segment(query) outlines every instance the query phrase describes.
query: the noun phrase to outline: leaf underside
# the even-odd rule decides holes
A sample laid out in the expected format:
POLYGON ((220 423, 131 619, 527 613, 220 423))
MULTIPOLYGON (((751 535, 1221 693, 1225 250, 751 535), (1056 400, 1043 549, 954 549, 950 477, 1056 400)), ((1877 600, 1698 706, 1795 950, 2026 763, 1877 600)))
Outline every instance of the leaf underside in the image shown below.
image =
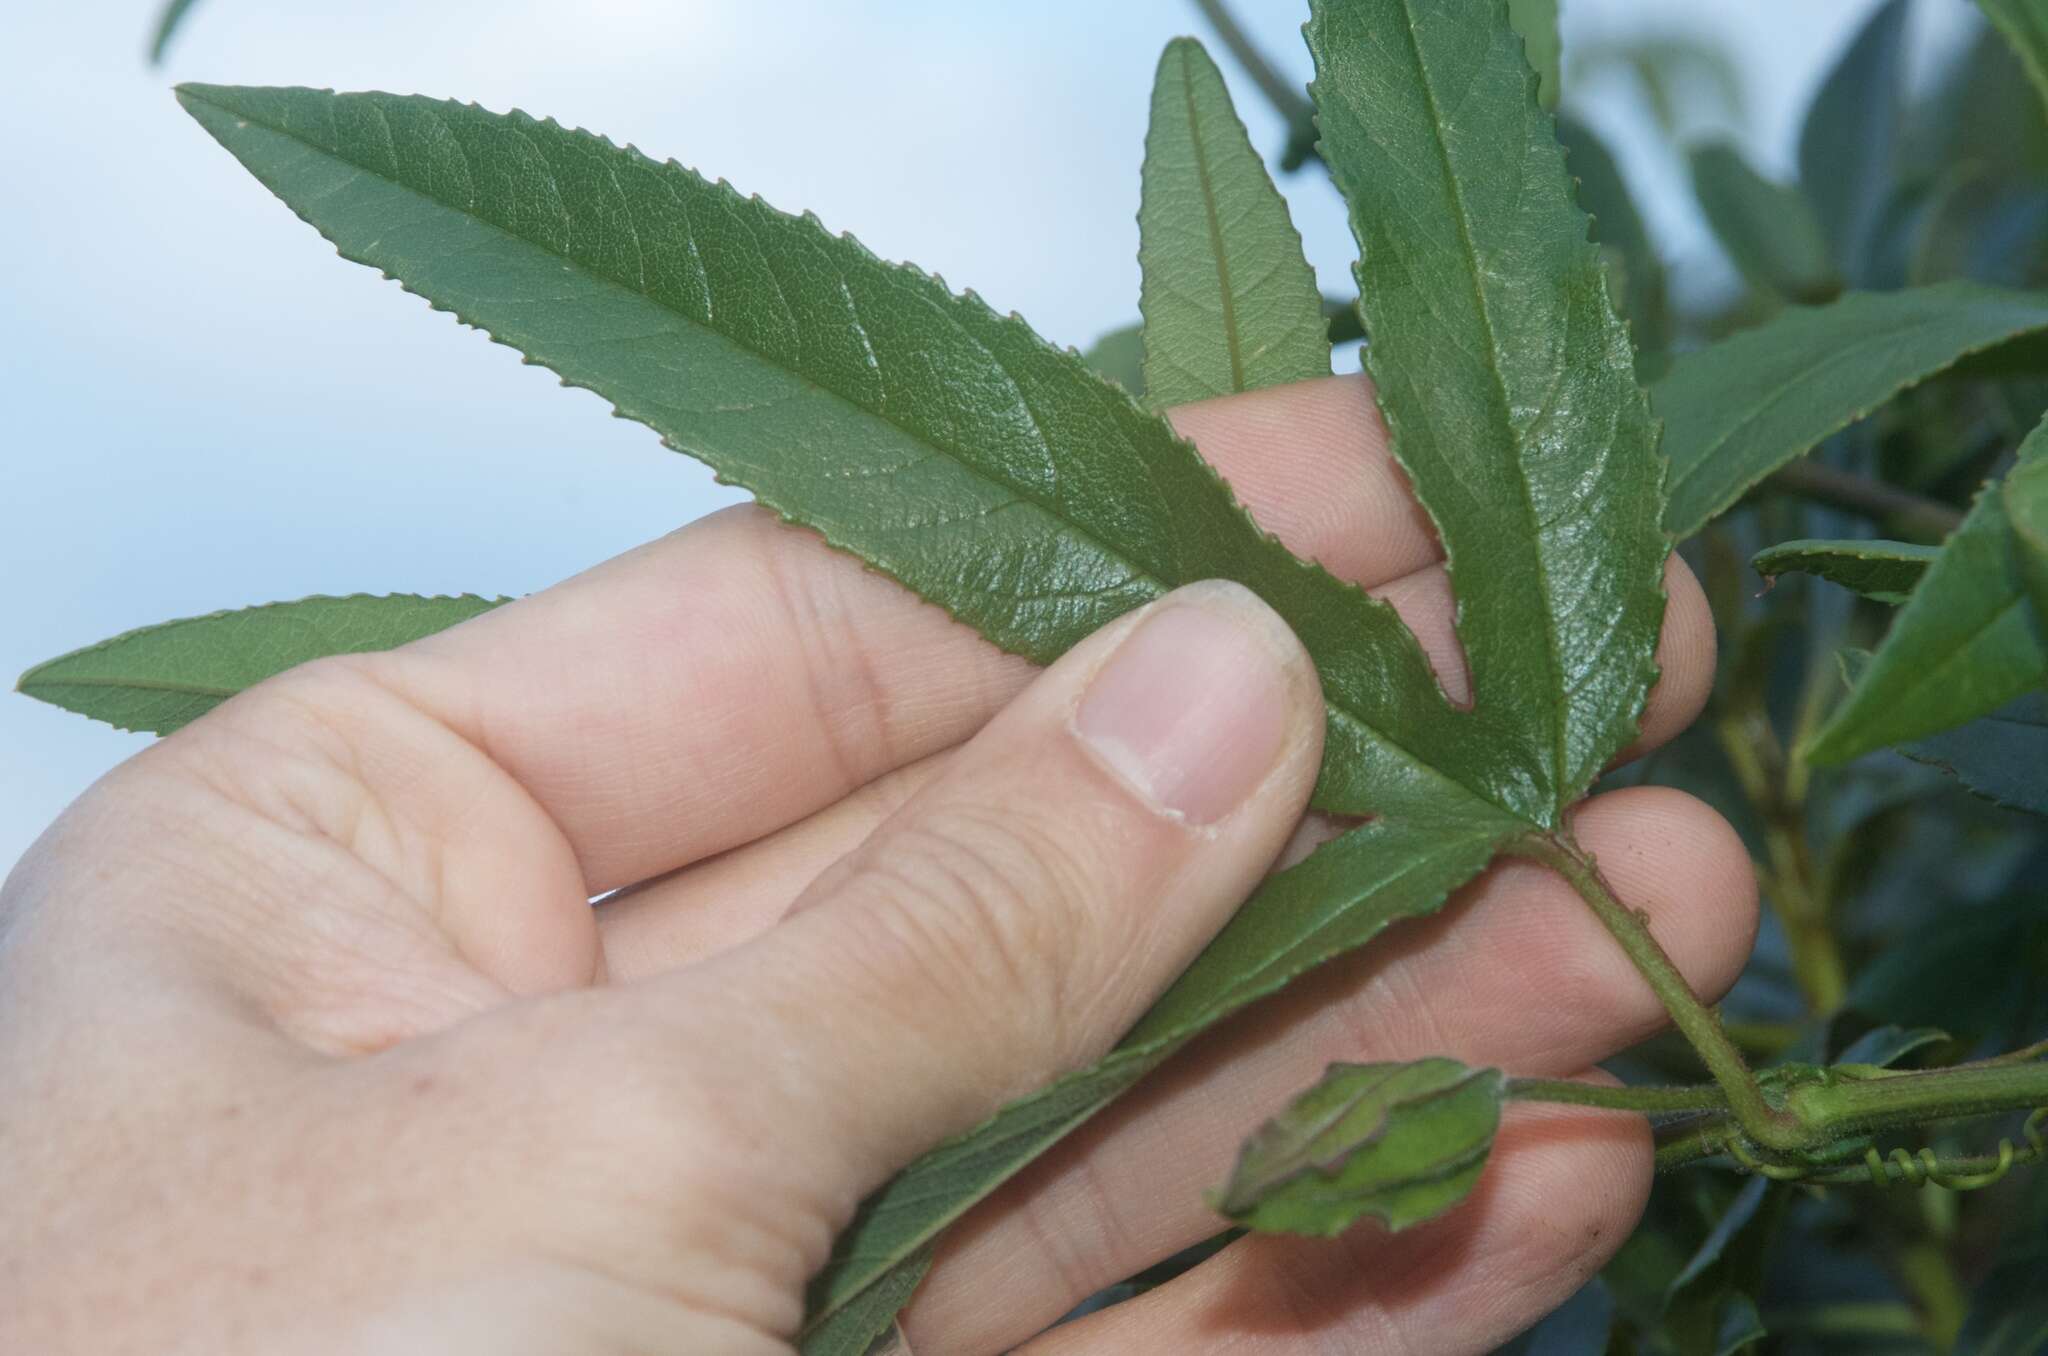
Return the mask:
MULTIPOLYGON (((1400 60, 1323 72, 1322 85, 1356 104, 1377 94, 1415 108, 1464 88, 1489 130, 1515 129, 1529 207, 1511 225, 1516 247, 1444 199, 1354 204, 1367 256, 1403 248, 1392 224, 1424 211, 1428 232, 1476 239, 1456 265, 1416 290, 1383 283, 1369 262, 1365 320, 1411 366, 1488 330, 1490 358, 1381 395, 1408 468, 1448 544, 1476 694, 1472 710, 1452 708, 1393 611, 1291 555, 1260 531, 1171 427, 1011 317, 728 187, 554 123, 413 97, 197 87, 179 91, 194 118, 336 247, 612 404, 775 508, 948 609, 1003 647, 1046 662, 1109 620, 1184 583, 1221 576, 1249 585, 1280 612, 1315 657, 1330 709, 1318 806, 1368 821, 1267 882, 1112 1054, 929 1153, 869 1200, 814 1285, 806 1352, 860 1351, 862 1323, 834 1321, 874 1286, 899 1284, 938 1231, 1205 1027, 1402 918, 1431 911, 1514 837, 1553 828, 1603 764, 1634 735, 1662 613, 1655 435, 1554 147, 1500 6, 1418 5, 1414 44, 1400 60)), ((1399 133, 1462 177, 1499 169, 1484 138, 1437 146, 1435 128, 1406 123, 1399 133)), ((1317 22, 1375 25, 1404 6, 1326 7, 1317 22)), ((1325 155, 1355 168, 1361 147, 1326 133, 1325 155)))
POLYGON ((1850 589, 1863 596, 1894 605, 1902 603, 1940 552, 1938 547, 1886 540, 1830 540, 1802 539, 1782 543, 1759 552, 1750 562, 1757 573, 1769 581, 1784 573, 1808 573, 1850 589))
POLYGON ((1772 320, 1680 359, 1652 391, 1672 469, 1665 527, 1677 539, 1691 536, 1771 473, 1913 385, 1940 373, 1965 357, 2048 327, 2048 296, 1950 282, 1897 292, 1851 294, 1823 308, 1790 308, 1772 320))
POLYGON ((452 627, 506 601, 473 596, 357 595, 342 597, 319 596, 171 621, 131 631, 38 665, 19 679, 20 692, 125 730, 167 734, 198 718, 227 698, 274 675, 317 658, 390 649, 452 627))
MULTIPOLYGON (((1838 763, 1872 751, 1934 735, 1990 713, 2048 683, 2048 628, 2032 606, 2000 486, 1988 485, 1979 494, 1968 515, 1940 550, 1848 695, 1810 742, 1807 755, 1818 764, 1838 763)), ((2048 460, 2048 422, 2028 436, 2019 453, 2022 471, 2048 460)))
POLYGON ((1330 375, 1330 346, 1321 297, 1285 201, 1276 190, 1233 107, 1221 74, 1197 40, 1179 37, 1167 45, 1156 71, 1143 171, 1140 213, 1145 394, 1157 405, 1178 404, 1330 375))

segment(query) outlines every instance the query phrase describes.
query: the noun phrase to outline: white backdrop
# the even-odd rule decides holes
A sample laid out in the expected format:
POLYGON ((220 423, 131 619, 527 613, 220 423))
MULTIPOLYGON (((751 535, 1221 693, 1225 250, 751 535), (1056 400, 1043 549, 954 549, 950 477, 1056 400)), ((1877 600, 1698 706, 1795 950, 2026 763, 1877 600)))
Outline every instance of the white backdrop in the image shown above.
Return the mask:
MULTIPOLYGON (((152 2, 16 6, 0 54, 0 284, 0 675, 137 624, 319 591, 527 592, 739 497, 580 393, 331 253, 176 108, 172 80, 369 88, 451 95, 558 117, 724 177, 788 210, 809 208, 887 257, 914 260, 1076 346, 1136 317, 1136 179, 1151 69, 1166 37, 1205 29, 1184 0, 1063 0, 1026 6, 906 0, 784 0, 768 18, 749 0, 359 0, 351 5, 202 0, 161 72, 140 60, 152 2)), ((1822 69, 1873 0, 1565 0, 1567 46, 1611 34, 1674 29, 1719 37, 1747 64, 1753 117, 1741 132, 1768 171, 1787 171, 1796 116, 1822 69)), ((0 692, 0 868, 9 865, 67 800, 145 741, 0 692)), ((1284 182, 1326 291, 1345 287, 1352 251, 1337 200, 1318 176, 1284 182)), ((1667 171, 1649 208, 1689 286, 1713 287, 1718 267, 1667 171)), ((1297 4, 1241 0, 1238 7, 1273 55, 1306 80, 1297 4)), ((1629 149, 1642 111, 1620 85, 1590 91, 1590 113, 1629 149)), ((1277 147, 1278 124, 1217 48, 1258 145, 1277 147)), ((1965 0, 1920 0, 1928 33, 1956 29, 1965 0)))

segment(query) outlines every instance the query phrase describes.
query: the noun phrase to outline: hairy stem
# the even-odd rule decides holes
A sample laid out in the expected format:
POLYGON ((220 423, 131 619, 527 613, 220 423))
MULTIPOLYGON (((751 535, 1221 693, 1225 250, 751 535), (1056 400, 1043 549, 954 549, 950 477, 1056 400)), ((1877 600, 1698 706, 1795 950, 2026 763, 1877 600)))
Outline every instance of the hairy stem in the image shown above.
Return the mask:
POLYGON ((1810 1134, 1797 1115, 1769 1104, 1756 1078, 1714 1012, 1700 1000, 1648 928, 1645 918, 1616 898, 1590 857, 1569 838, 1545 835, 1526 839, 1519 850, 1560 873, 1594 912, 1656 994, 1677 1027, 1694 1048, 1726 1096, 1727 1104, 1747 1136, 1756 1143, 1772 1149, 1795 1149, 1810 1142, 1810 1134))
POLYGON ((1850 511, 1914 538, 1939 542, 1962 522, 1962 513, 1950 506, 1856 474, 1810 461, 1797 461, 1779 470, 1764 481, 1766 487, 1792 496, 1850 511))
POLYGON ((1726 1109, 1728 1099, 1718 1085, 1686 1086, 1611 1086, 1566 1080, 1518 1078, 1509 1080, 1505 1094, 1511 1100, 1562 1104, 1652 1114, 1726 1109))
POLYGON ((2005 1064, 1988 1063, 1862 1078, 1842 1078, 1796 1088, 1787 1097, 1801 1122, 1833 1138, 1889 1127, 1926 1121, 1977 1116, 2048 1106, 2048 1061, 2005 1064))

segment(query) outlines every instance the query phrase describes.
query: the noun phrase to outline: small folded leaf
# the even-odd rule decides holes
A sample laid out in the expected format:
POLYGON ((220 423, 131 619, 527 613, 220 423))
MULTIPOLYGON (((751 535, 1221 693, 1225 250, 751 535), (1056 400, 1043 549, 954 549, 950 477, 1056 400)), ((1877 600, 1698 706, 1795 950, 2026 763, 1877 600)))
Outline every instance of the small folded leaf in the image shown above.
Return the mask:
POLYGON ((2029 78, 2044 101, 2048 104, 2048 0, 1978 0, 1979 6, 2019 58, 2029 78))
POLYGON ((1717 143, 1694 149, 1688 159, 1696 196, 1712 229, 1738 270, 1755 287, 1796 302, 1811 303, 1828 300, 1840 290, 1823 232, 1805 198, 1795 189, 1765 180, 1731 144, 1717 143))
POLYGON ((1212 1202, 1222 1213, 1258 1231, 1331 1236, 1370 1214, 1396 1231, 1439 1215, 1464 1198, 1482 1172, 1498 1127, 1505 1081, 1498 1069, 1473 1070, 1454 1060, 1437 1058, 1410 1064, 1333 1064, 1321 1080, 1244 1143, 1234 1174, 1212 1202))
POLYGON ((1799 539, 1767 548, 1753 556, 1751 566, 1768 581, 1786 573, 1808 573, 1830 581, 1874 600, 1895 605, 1902 603, 1940 552, 1938 547, 1884 540, 1833 540, 1799 539))
MULTIPOLYGON (((1818 764, 1838 763, 1882 747, 1921 739, 1985 715, 2048 682, 2048 629, 2034 612, 2020 571, 2019 552, 1998 485, 1983 489, 1964 522, 1946 542, 1847 697, 1809 743, 1806 755, 1818 764)), ((2048 458, 2048 422, 2028 436, 2019 453, 2022 469, 2048 458)))
POLYGON ((1169 42, 1157 66, 1142 175, 1140 223, 1145 391, 1158 405, 1171 405, 1330 375, 1330 349, 1320 293, 1287 208, 1237 117, 1220 71, 1192 37, 1169 42))
POLYGON ((22 693, 126 730, 168 735, 249 686, 300 664, 322 657, 391 649, 453 626, 507 601, 474 596, 356 595, 344 597, 312 597, 171 621, 134 630, 43 663, 24 674, 17 685, 22 693))
POLYGON ((1801 132, 1798 156, 1802 188, 1813 204, 1839 266, 1854 285, 1867 286, 1876 232, 1895 184, 1903 118, 1905 67, 1910 13, 1908 0, 1887 0, 1866 23, 1824 81, 1811 106, 1801 132))
POLYGON ((1671 464, 1665 526, 1676 538, 1690 537, 1768 475, 1909 387, 1939 373, 1965 357, 2048 327, 2048 294, 2009 291, 1955 281, 1892 293, 1854 293, 1822 308, 1790 308, 1771 321, 1679 359, 1651 393, 1665 429, 1664 447, 1671 464))

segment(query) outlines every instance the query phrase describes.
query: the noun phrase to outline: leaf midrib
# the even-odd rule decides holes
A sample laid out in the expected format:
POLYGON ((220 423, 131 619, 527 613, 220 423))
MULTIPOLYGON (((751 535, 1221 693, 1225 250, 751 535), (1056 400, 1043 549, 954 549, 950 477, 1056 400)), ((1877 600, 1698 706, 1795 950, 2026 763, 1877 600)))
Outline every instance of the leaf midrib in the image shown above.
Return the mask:
MULTIPOLYGON (((1444 121, 1417 32, 1413 0, 1402 0, 1403 34, 1421 78, 1418 83, 1428 111, 1433 134, 1430 139, 1450 203, 1469 282, 1484 336, 1489 387, 1503 428, 1509 431, 1512 461, 1531 540, 1538 547, 1531 552, 1536 585, 1543 599, 1542 626, 1553 692, 1565 701, 1564 663, 1554 614, 1549 605, 1551 596, 1546 557, 1540 547, 1542 532, 1513 420, 1513 407, 1499 363, 1500 345, 1487 296, 1480 281, 1481 266, 1461 183, 1453 168, 1443 134, 1444 121)), ((1557 710, 1552 724, 1553 792, 1563 792, 1569 777, 1566 718, 1557 710)), ((1476 671, 1472 685, 1477 696, 1476 671)))
POLYGON ((1230 384, 1232 392, 1244 392, 1246 385, 1229 263, 1203 139, 1202 127, 1192 88, 1194 75, 1188 48, 1184 46, 1179 51, 1184 101, 1195 168, 1220 289, 1220 315, 1230 370, 1230 384))
MULTIPOLYGON (((649 293, 635 288, 577 259, 404 182, 394 179, 345 155, 310 142, 298 133, 243 111, 226 107, 199 93, 203 86, 186 85, 179 88, 182 95, 205 103, 235 119, 254 125, 303 147, 309 152, 347 166, 355 173, 370 176, 399 190, 464 218, 522 247, 542 252, 587 279, 656 306, 685 325, 707 331, 723 342, 780 371, 785 372, 863 415, 895 429, 920 445, 936 448, 972 474, 984 477, 1061 524, 1078 538, 1103 551, 1105 555, 1130 569, 1134 576, 1164 592, 1171 590, 1151 569, 1140 566, 1121 549, 1100 539, 1008 476, 973 465, 957 449, 933 440, 930 434, 906 427, 883 410, 870 409, 835 389, 787 367, 779 360, 727 333, 693 317, 649 293)), ((1377 725, 1349 706, 1325 697, 1329 712, 1372 734, 1387 746, 1401 753, 1412 766, 1427 773, 1443 785, 1453 788, 1470 802, 1506 816, 1518 823, 1533 825, 1537 822, 1425 758, 1391 732, 1377 725)), ((789 516, 775 498, 754 489, 757 498, 784 516, 789 516)), ((1387 606, 1363 592, 1357 585, 1339 579, 1338 584, 1364 595, 1370 606, 1387 606)), ((659 162, 658 168, 693 173, 672 160, 659 162)), ((420 102, 438 121, 439 113, 430 98, 420 102)), ((1297 563, 1303 570, 1316 571, 1321 567, 1295 557, 1297 563)), ((707 313, 715 314, 715 305, 707 285, 707 313)), ((1042 439, 1043 431, 1034 411, 1032 417, 1034 429, 1042 439)), ((824 527, 813 526, 831 542, 834 535, 824 527)), ((1127 400, 1129 396, 1111 383, 1105 383, 1118 395, 1127 400)), ((467 152, 455 141, 456 149, 464 156, 467 168, 467 152)), ((860 558, 864 558, 850 547, 839 547, 860 558)), ((689 236, 694 248, 695 233, 693 229, 689 236)), ((877 257, 878 264, 889 266, 877 257)), ((1254 530, 1265 532, 1254 524, 1254 530)))
POLYGON ((100 676, 47 676, 31 673, 21 680, 20 687, 24 692, 33 686, 57 687, 61 686, 137 690, 219 698, 224 700, 243 691, 244 687, 222 687, 192 683, 180 683, 166 680, 134 679, 100 676))

